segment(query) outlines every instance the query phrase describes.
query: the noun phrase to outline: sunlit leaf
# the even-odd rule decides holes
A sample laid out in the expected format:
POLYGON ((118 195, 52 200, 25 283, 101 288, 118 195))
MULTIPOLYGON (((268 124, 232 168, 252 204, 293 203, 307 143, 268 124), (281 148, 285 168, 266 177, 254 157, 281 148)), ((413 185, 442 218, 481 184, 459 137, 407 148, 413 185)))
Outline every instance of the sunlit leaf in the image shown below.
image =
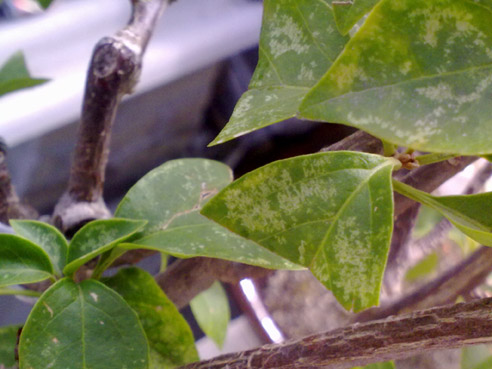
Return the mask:
POLYGON ((50 278, 54 271, 51 263, 47 254, 38 246, 29 241, 17 236, 5 234, 0 234, 0 287, 17 284, 30 283, 38 282, 50 278))
POLYGON ((301 101, 310 88, 323 76, 348 41, 348 37, 342 36, 338 32, 329 2, 325 0, 264 0, 263 23, 259 48, 259 61, 247 92, 240 99, 228 124, 212 144, 218 144, 255 130, 295 116, 301 101))
POLYGON ((140 220, 135 220, 114 218, 112 219, 104 219, 91 222, 82 227, 73 237, 69 245, 68 258, 68 263, 64 269, 64 273, 68 275, 72 273, 82 265, 96 256, 108 251, 114 247, 119 243, 124 241, 133 235, 144 227, 147 222, 140 220))
POLYGON ((229 303, 226 292, 220 283, 217 280, 210 288, 204 291, 191 300, 190 306, 194 316, 199 326, 205 334, 215 342, 220 349, 223 346, 226 336, 228 324, 230 320, 230 310, 229 303))
POLYGON ((12 368, 16 365, 15 356, 15 349, 17 341, 17 334, 20 326, 8 326, 6 327, 0 327, 0 368, 8 369, 12 368))
POLYGON ((313 273, 327 288, 331 289, 343 306, 357 311, 378 303, 380 286, 392 230, 393 198, 390 178, 393 167, 399 164, 393 159, 369 154, 350 152, 330 152, 298 157, 272 163, 245 175, 216 195, 202 210, 203 214, 241 235, 254 241, 287 259, 310 268, 313 273))
POLYGON ((300 108, 301 116, 305 118, 352 125, 392 143, 426 151, 449 152, 463 154, 485 154, 491 152, 492 120, 492 9, 473 1, 449 0, 434 1, 422 0, 382 0, 374 8, 362 26, 346 46, 343 52, 322 79, 306 97, 300 108))
POLYGON ((86 280, 76 285, 71 279, 65 278, 47 290, 35 305, 22 331, 19 349, 20 369, 90 369, 122 368, 147 369, 149 357, 147 339, 136 314, 118 294, 101 283, 93 280, 86 280))
POLYGON ((341 34, 347 34, 358 21, 366 14, 372 9, 379 0, 342 0, 334 1, 332 3, 333 10, 337 26, 341 34))
POLYGON ((138 268, 121 269, 114 277, 104 279, 104 283, 118 292, 137 313, 145 331, 151 351, 151 362, 158 362, 160 366, 155 365, 156 368, 171 368, 199 360, 195 346, 192 332, 186 321, 180 314, 175 306, 165 295, 150 274, 138 268))
POLYGON ((0 69, 0 96, 10 92, 29 87, 35 86, 43 83, 47 81, 46 79, 32 79, 26 66, 23 54, 21 52, 17 52, 8 59, 0 69))
POLYGON ((10 220, 10 223, 16 234, 31 241, 42 248, 47 253, 51 260, 57 274, 61 275, 67 259, 68 245, 66 239, 55 227, 43 222, 28 220, 10 220))

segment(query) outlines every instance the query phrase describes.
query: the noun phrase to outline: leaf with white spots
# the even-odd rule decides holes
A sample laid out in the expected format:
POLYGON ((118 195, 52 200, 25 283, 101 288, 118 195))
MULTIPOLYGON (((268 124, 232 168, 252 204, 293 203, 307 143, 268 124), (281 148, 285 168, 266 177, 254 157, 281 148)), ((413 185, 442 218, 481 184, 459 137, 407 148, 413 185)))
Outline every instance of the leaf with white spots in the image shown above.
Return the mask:
POLYGON ((264 4, 263 23, 259 48, 259 61, 247 92, 240 99, 229 122, 212 144, 218 144, 255 130, 295 116, 301 101, 310 88, 321 78, 342 50, 349 37, 339 35, 330 5, 328 0, 265 0, 264 4))
POLYGON ((69 245, 67 265, 64 269, 64 274, 69 275, 76 271, 81 266, 93 258, 110 250, 119 244, 143 229, 147 222, 143 220, 137 220, 113 218, 113 219, 96 220, 89 223, 82 227, 73 237, 69 245))
POLYGON ((68 246, 66 239, 55 227, 43 222, 28 220, 10 220, 10 223, 16 234, 38 245, 47 253, 51 260, 58 276, 60 276, 66 263, 67 258, 68 246))
POLYGON ((23 238, 14 235, 0 234, 0 287, 11 285, 38 282, 50 278, 54 272, 53 267, 46 252, 37 245, 23 238))
POLYGON ((136 314, 120 295, 98 281, 88 280, 75 284, 69 277, 59 281, 45 292, 34 306, 22 331, 19 347, 20 369, 105 369, 109 368, 120 369, 130 368, 135 369, 147 369, 149 362, 149 351, 146 337, 141 324, 136 314))
POLYGON ((486 246, 492 246, 492 218, 490 214, 492 207, 492 192, 469 195, 445 196, 434 196, 397 181, 393 181, 395 190, 403 195, 430 207, 436 210, 446 217, 451 223, 469 237, 486 246))
POLYGON ((15 349, 17 341, 17 336, 20 326, 8 326, 4 327, 0 327, 0 368, 12 369, 16 366, 15 353, 15 349))
POLYGON ((119 246, 122 247, 151 249, 184 258, 199 256, 219 258, 275 269, 299 269, 300 267, 263 248, 254 242, 243 238, 202 216, 199 212, 207 201, 233 180, 231 170, 225 165, 215 161, 203 159, 182 159, 168 162, 150 172, 134 185, 120 203, 116 211, 116 216, 147 220, 148 224, 138 236, 119 246))
POLYGON ((226 337, 227 329, 230 319, 230 309, 226 291, 217 280, 210 288, 202 292, 190 301, 190 306, 194 316, 199 326, 206 335, 214 341, 219 348, 222 348, 226 337))
POLYGON ((363 17, 376 5, 379 0, 333 0, 332 5, 336 23, 339 31, 344 35, 348 33, 357 22, 363 17))
POLYGON ((169 369, 199 360, 194 343, 194 338, 190 328, 175 306, 167 297, 151 275, 141 269, 135 268, 121 269, 115 276, 102 280, 105 284, 119 293, 138 315, 148 339, 151 352, 151 368, 169 369))
POLYGON ((300 108, 300 115, 305 118, 345 124, 360 128, 391 143, 426 151, 449 152, 464 154, 485 154, 491 152, 492 122, 492 19, 492 9, 473 1, 451 0, 434 1, 420 0, 382 0, 374 8, 366 20, 322 79, 306 96, 300 108))
POLYGON ((400 165, 393 159, 364 153, 346 152, 330 152, 297 157, 275 162, 245 175, 220 192, 202 209, 202 214, 239 234, 256 242, 290 261, 310 268, 313 273, 337 298, 345 308, 357 311, 378 303, 380 286, 392 231, 393 198, 391 184, 391 173, 395 165, 400 165))

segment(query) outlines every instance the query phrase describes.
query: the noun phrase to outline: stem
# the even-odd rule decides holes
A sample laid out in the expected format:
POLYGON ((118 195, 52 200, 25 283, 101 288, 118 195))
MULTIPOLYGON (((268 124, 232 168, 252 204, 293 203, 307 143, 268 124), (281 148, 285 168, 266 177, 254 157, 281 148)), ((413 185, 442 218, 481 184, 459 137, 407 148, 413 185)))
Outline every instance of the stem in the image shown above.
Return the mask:
POLYGON ((383 150, 384 156, 390 157, 394 155, 397 151, 397 146, 384 140, 381 140, 383 145, 383 150))
POLYGON ((437 153, 432 153, 428 154, 417 156, 416 159, 420 165, 426 165, 452 159, 459 156, 460 155, 455 154, 437 153))
POLYGON ((101 256, 92 274, 91 278, 96 280, 100 279, 105 270, 109 268, 113 263, 117 259, 129 250, 117 247, 102 255, 101 256))
POLYGON ((18 289, 20 290, 5 288, 1 288, 0 291, 0 295, 16 295, 34 297, 39 297, 43 294, 42 293, 37 291, 25 289, 18 289))
POLYGON ((397 180, 393 179, 392 181, 393 189, 397 192, 404 196, 420 203, 431 207, 436 208, 435 202, 429 197, 427 193, 416 189, 397 180))

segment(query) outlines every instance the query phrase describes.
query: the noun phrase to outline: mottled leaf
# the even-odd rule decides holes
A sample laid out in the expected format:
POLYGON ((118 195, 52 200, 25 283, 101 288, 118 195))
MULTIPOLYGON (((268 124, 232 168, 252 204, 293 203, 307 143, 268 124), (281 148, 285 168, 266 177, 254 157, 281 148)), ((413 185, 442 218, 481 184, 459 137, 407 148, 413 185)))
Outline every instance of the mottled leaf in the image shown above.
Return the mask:
POLYGON ((299 269, 300 267, 274 254, 255 243, 231 232, 227 229, 203 217, 199 212, 204 204, 221 189, 232 181, 232 173, 226 165, 215 161, 200 159, 185 159, 167 162, 144 176, 127 194, 120 203, 116 211, 116 216, 149 220, 140 238, 135 238, 119 246, 131 248, 147 248, 167 253, 179 257, 205 256, 226 259, 274 269, 299 269))
POLYGON ((420 191, 412 187, 397 181, 393 181, 394 189, 398 192, 414 200, 422 203, 438 211, 443 215, 454 225, 466 235, 480 243, 487 246, 492 246, 492 217, 489 215, 492 208, 492 192, 470 195, 446 196, 433 196, 425 192, 420 191))
POLYGON ((146 221, 138 220, 123 219, 113 218, 93 221, 87 224, 78 231, 73 237, 69 245, 68 256, 68 263, 64 269, 64 273, 68 275, 72 273, 89 260, 113 248, 119 243, 124 241, 140 230, 145 226, 146 221))
POLYGON ((160 366, 155 365, 156 368, 172 368, 199 360, 194 343, 194 338, 190 328, 175 306, 165 295, 150 274, 138 268, 121 269, 114 277, 103 279, 104 283, 118 292, 137 313, 145 331, 151 351, 151 362, 157 362, 160 366))
POLYGON ((313 273, 337 298, 348 309, 360 310, 378 303, 380 286, 392 230, 393 201, 390 177, 393 167, 399 164, 393 159, 369 154, 350 152, 331 152, 297 157, 272 163, 245 175, 216 195, 202 210, 203 214, 241 235, 254 241, 287 259, 310 268, 313 273))
POLYGON ((35 305, 22 331, 19 349, 20 369, 87 369, 105 369, 109 368, 120 369, 128 368, 137 369, 147 369, 149 357, 147 339, 136 314, 118 294, 98 281, 88 280, 76 284, 68 277, 58 282, 45 292, 35 305))
POLYGON ((333 0, 332 3, 333 10, 335 19, 339 32, 344 35, 348 33, 356 23, 374 7, 379 0, 336 0, 338 1, 333 0))
POLYGON ((490 369, 492 366, 492 351, 490 345, 475 345, 462 348, 461 369, 490 369))
POLYGON ((10 223, 16 234, 24 238, 25 238, 39 246, 48 254, 54 267, 56 273, 60 276, 66 263, 67 258, 68 246, 66 239, 55 227, 43 222, 28 220, 10 220, 10 223))
POLYGON ((17 334, 20 326, 8 326, 6 327, 0 327, 0 368, 10 369, 15 367, 16 363, 15 358, 15 349, 17 341, 17 334))
POLYGON ((240 99, 229 122, 212 144, 218 144, 255 130, 295 116, 301 101, 308 91, 324 74, 342 50, 349 37, 339 35, 328 0, 264 0, 263 23, 259 48, 259 61, 247 92, 240 99))
POLYGON ((35 283, 50 278, 54 271, 51 263, 47 254, 38 246, 29 241, 17 236, 5 234, 0 234, 0 287, 17 284, 30 283, 35 283))
POLYGON ((21 52, 17 52, 9 58, 6 62, 0 69, 0 96, 13 91, 42 84, 48 80, 45 79, 32 79, 26 66, 23 54, 21 52))
POLYGON ((343 52, 322 79, 306 97, 300 108, 301 116, 305 118, 346 124, 360 128, 389 142, 426 151, 449 152, 463 154, 485 154, 491 152, 492 120, 492 10, 474 1, 448 0, 433 1, 421 0, 382 0, 374 8, 362 26, 346 46, 343 52))
POLYGON ((194 316, 199 326, 205 334, 215 342, 219 348, 222 348, 226 337, 227 329, 230 319, 230 310, 229 303, 226 292, 220 283, 217 280, 210 288, 204 291, 191 300, 190 306, 194 316))

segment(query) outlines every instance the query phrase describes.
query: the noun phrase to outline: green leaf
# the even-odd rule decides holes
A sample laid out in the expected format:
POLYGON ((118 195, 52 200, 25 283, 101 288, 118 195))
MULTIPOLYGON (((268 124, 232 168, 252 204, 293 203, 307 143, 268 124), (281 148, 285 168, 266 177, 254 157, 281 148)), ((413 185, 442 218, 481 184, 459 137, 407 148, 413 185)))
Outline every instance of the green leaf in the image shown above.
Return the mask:
POLYGON ((425 257, 407 271, 405 275, 405 279, 410 282, 418 280, 427 276, 435 271, 438 265, 439 261, 439 257, 437 253, 433 252, 425 257))
POLYGON ((230 311, 229 302, 225 291, 220 282, 216 281, 209 289, 201 293, 191 300, 190 306, 194 316, 199 326, 205 334, 215 342, 220 349, 223 346, 226 336, 228 324, 230 320, 230 311))
POLYGON ((335 19, 339 32, 344 35, 348 33, 358 21, 372 9, 376 5, 379 0, 363 0, 345 1, 332 1, 332 5, 335 19))
POLYGON ((9 58, 5 64, 0 69, 0 96, 13 91, 42 84, 48 80, 45 79, 32 79, 26 66, 23 54, 21 52, 17 52, 9 58))
POLYGON ((165 295, 150 274, 138 268, 121 269, 114 277, 104 279, 104 283, 118 292, 136 312, 142 324, 149 342, 151 353, 151 361, 158 361, 162 366, 153 365, 152 367, 171 368, 189 363, 198 360, 198 356, 194 343, 194 339, 190 328, 175 306, 165 295))
POLYGON ((30 283, 35 283, 50 278, 53 273, 53 267, 47 254, 38 246, 29 241, 14 235, 0 234, 0 287, 17 284, 30 283))
POLYGON ((416 222, 414 229, 412 231, 412 237, 417 238, 421 238, 425 236, 434 229, 434 228, 442 219, 442 215, 437 211, 431 208, 424 205, 425 206, 421 206, 416 222))
POLYGON ((119 243, 124 241, 133 235, 144 227, 146 222, 141 220, 121 219, 113 218, 93 221, 87 224, 78 231, 73 237, 69 245, 68 256, 68 263, 64 269, 65 275, 70 275, 89 260, 113 248, 119 243))
POLYGON ((249 132, 295 116, 301 101, 309 90, 324 74, 342 50, 349 37, 339 35, 330 5, 324 0, 264 0, 263 22, 259 48, 259 61, 247 92, 240 99, 228 124, 211 145, 222 143, 249 132))
POLYGON ((492 192, 470 195, 446 196, 438 197, 418 190, 412 187, 397 181, 393 181, 394 190, 401 194, 430 207, 438 211, 443 215, 455 226, 465 234, 476 241, 486 246, 492 246, 492 218, 490 215, 490 209, 492 209, 492 192))
POLYGON ((68 277, 58 282, 45 292, 35 305, 22 331, 19 348, 20 369, 84 369, 88 368, 95 369, 120 368, 147 369, 149 357, 147 339, 136 314, 118 294, 98 281, 88 280, 76 284, 68 277))
POLYGON ((474 1, 448 0, 433 1, 423 0, 382 0, 374 8, 367 19, 322 79, 305 98, 300 108, 301 117, 345 124, 360 128, 374 135, 392 143, 425 151, 470 154, 486 154, 491 152, 492 120, 492 42, 492 9, 483 6, 474 1))
POLYGON ((67 258, 68 246, 66 239, 55 227, 43 222, 28 220, 10 220, 10 223, 15 232, 20 236, 30 241, 39 246, 48 254, 58 276, 60 276, 66 263, 67 258))
POLYGON ((298 269, 301 268, 274 254, 255 243, 239 236, 200 215, 199 212, 204 204, 221 189, 232 181, 232 173, 226 165, 215 161, 200 159, 183 159, 168 162, 148 173, 130 190, 120 203, 116 211, 116 216, 148 220, 148 224, 138 239, 134 238, 120 246, 130 248, 145 248, 167 253, 179 257, 188 257, 203 256, 219 258, 275 269, 298 269))
POLYGON ((202 213, 237 233, 252 240, 291 261, 310 268, 313 273, 336 297, 345 308, 357 311, 378 303, 380 286, 392 231, 393 199, 391 185, 391 173, 394 166, 399 164, 393 159, 369 154, 350 152, 328 152, 289 159, 275 162, 245 175, 220 192, 203 208, 202 213))
POLYGON ((54 0, 37 0, 37 2, 41 5, 43 9, 47 9, 53 1, 54 0))
POLYGON ((387 362, 370 364, 364 367, 358 367, 352 369, 395 369, 395 364, 391 361, 387 362))
POLYGON ((462 348, 461 369, 488 369, 492 367, 492 353, 490 345, 477 345, 473 346, 469 346, 462 348))
POLYGON ((17 341, 17 334, 20 327, 18 326, 8 326, 6 327, 0 327, 0 368, 6 368, 4 369, 14 368, 16 364, 15 355, 15 349, 17 341))

